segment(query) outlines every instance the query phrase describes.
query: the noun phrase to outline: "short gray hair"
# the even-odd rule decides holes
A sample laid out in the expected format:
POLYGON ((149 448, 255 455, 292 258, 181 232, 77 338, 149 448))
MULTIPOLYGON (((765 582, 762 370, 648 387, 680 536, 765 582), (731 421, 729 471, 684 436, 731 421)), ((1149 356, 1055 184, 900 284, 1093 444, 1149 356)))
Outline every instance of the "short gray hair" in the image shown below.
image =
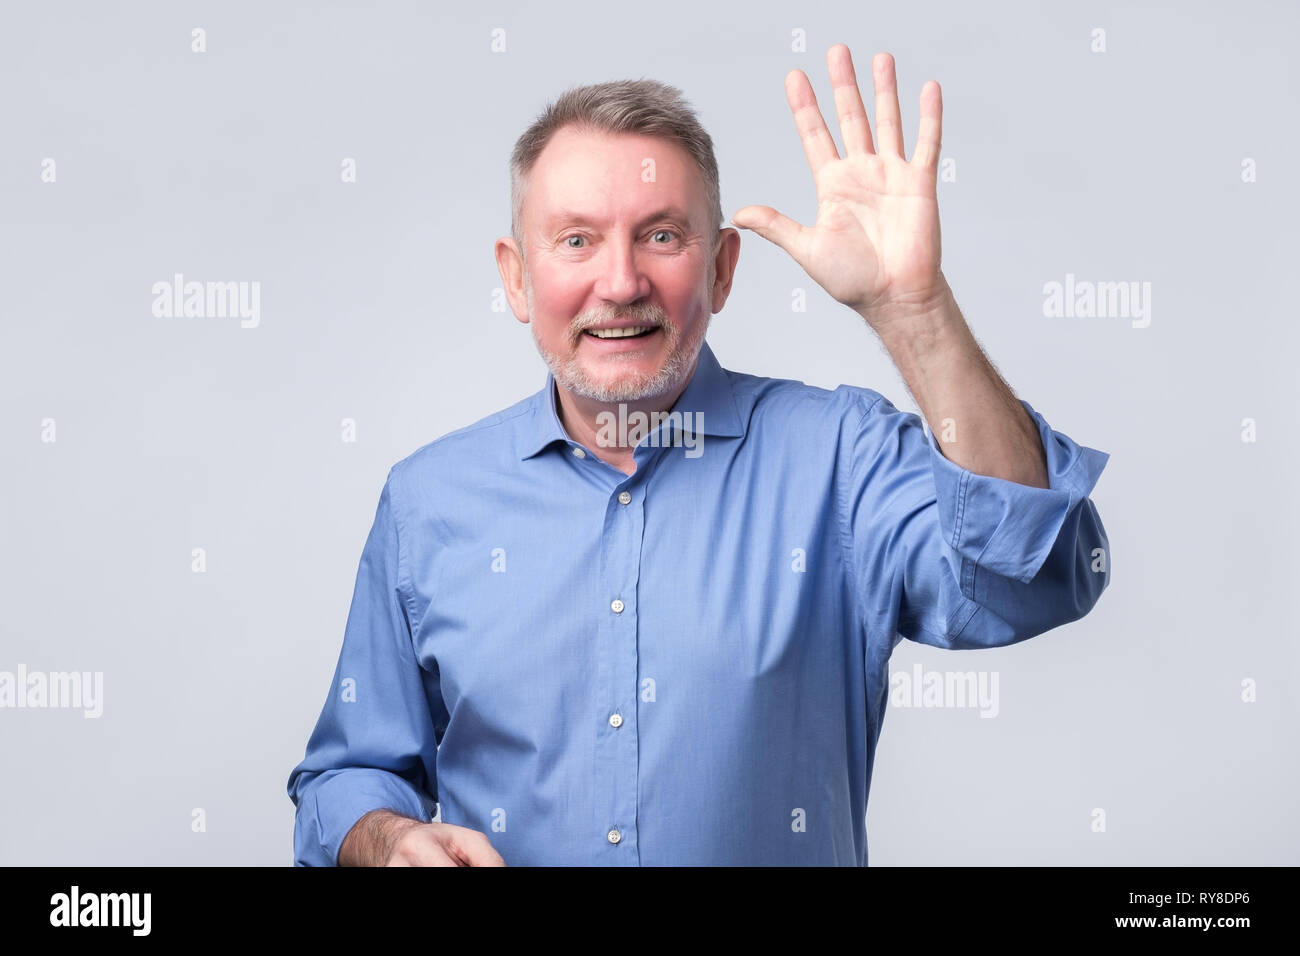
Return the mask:
POLYGON ((526 179, 551 137, 562 128, 574 126, 580 130, 655 136, 677 143, 693 158, 703 176, 713 245, 717 242, 722 223, 718 166, 710 137, 679 89, 651 79, 613 81, 571 88, 546 107, 516 142, 510 161, 512 211, 511 234, 523 253, 522 212, 526 179))

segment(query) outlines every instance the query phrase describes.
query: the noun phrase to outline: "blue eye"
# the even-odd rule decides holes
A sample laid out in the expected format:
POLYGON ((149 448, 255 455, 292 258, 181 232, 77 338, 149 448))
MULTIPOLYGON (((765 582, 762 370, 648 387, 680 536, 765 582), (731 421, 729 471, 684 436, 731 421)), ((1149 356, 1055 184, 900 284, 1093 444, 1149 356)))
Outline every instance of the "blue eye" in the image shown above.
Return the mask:
MULTIPOLYGON (((566 238, 565 241, 567 245, 572 239, 584 240, 585 237, 578 235, 574 235, 566 238)), ((578 246, 570 245, 567 247, 572 248, 581 248, 578 246)))
POLYGON ((676 237, 676 233, 671 230, 665 229, 656 230, 652 235, 665 234, 669 236, 671 242, 671 239, 676 237))

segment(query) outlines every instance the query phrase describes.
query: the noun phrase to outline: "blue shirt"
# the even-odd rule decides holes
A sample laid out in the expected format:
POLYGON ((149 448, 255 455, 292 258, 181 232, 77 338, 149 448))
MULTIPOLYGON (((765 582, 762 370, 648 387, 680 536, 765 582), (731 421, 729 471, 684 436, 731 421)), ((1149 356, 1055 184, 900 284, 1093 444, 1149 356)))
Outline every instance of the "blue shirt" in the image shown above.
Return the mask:
POLYGON ((867 864, 865 816, 875 750, 887 704, 889 656, 901 638, 955 650, 1009 645, 1082 617, 1109 582, 1108 540, 1090 494, 1109 456, 1054 431, 1026 401, 1044 445, 1050 489, 974 474, 947 459, 919 416, 862 387, 822 388, 723 370, 707 343, 675 410, 689 414, 644 438, 635 449, 636 472, 627 476, 569 438, 557 416, 552 375, 541 392, 419 449, 390 469, 363 552, 333 685, 288 791, 296 806, 295 864, 335 866, 342 839, 365 812, 383 807, 428 821, 440 803, 441 821, 482 831, 509 865, 867 864))

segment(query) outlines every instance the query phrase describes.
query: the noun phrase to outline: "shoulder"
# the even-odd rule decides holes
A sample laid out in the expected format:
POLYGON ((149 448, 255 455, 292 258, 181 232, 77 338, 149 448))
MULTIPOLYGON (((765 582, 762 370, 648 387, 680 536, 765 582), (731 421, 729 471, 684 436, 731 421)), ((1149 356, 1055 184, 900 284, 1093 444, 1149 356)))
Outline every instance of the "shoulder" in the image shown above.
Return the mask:
POLYGON ((407 496, 433 486, 446 489, 448 485, 478 482, 486 474, 500 474, 506 471, 510 460, 517 459, 518 435, 520 430, 532 427, 537 395, 522 399, 510 406, 443 435, 421 446, 393 465, 389 473, 389 483, 398 485, 398 493, 407 496))
POLYGON ((767 430, 775 428, 824 429, 838 430, 860 424, 869 412, 893 410, 893 406, 880 392, 866 387, 842 384, 833 389, 810 385, 800 380, 764 377, 727 370, 737 404, 743 415, 747 414, 749 427, 767 430))

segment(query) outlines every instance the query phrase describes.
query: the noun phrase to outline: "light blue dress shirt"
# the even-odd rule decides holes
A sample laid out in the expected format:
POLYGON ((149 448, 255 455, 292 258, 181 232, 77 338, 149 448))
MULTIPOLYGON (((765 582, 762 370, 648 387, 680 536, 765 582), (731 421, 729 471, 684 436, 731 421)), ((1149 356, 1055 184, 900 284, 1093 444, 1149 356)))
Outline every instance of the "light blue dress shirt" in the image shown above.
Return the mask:
POLYGON ((1009 645, 1080 618, 1092 608, 1109 581, 1109 543, 1090 494, 1109 456, 1056 432, 1026 401, 1045 448, 1050 489, 1035 488, 965 470, 946 458, 918 415, 902 412, 874 390, 846 385, 832 390, 724 370, 706 343, 691 381, 675 407, 695 435, 669 421, 635 448, 635 474, 624 474, 569 438, 557 418, 553 376, 536 395, 418 449, 390 470, 365 544, 333 685, 288 790, 296 807, 295 864, 335 866, 342 839, 365 812, 383 807, 428 821, 440 803, 441 821, 482 831, 509 865, 867 864, 865 816, 875 750, 887 705, 889 656, 901 638, 955 650, 1009 645))

